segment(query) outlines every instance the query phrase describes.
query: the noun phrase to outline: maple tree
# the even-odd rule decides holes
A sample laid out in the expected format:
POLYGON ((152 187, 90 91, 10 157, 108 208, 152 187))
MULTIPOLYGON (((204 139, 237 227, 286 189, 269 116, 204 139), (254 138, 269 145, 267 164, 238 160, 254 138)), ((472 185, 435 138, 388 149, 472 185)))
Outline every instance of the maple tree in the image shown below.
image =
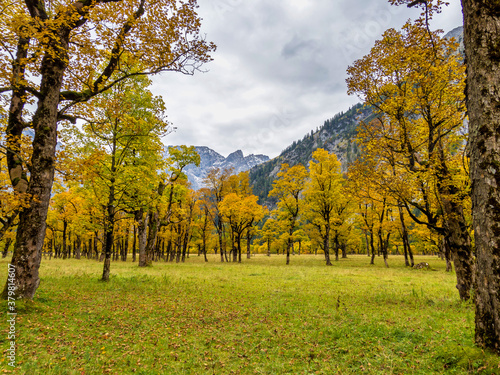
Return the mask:
POLYGON ((332 223, 336 205, 341 199, 340 195, 344 194, 341 190, 342 184, 341 165, 335 154, 331 153, 323 149, 318 149, 312 153, 312 159, 309 164, 309 180, 304 191, 305 200, 308 202, 308 212, 311 212, 310 220, 317 228, 318 232, 322 239, 322 248, 325 255, 326 265, 331 266, 330 253, 330 242, 332 223))
POLYGON ((372 254, 370 264, 374 264, 376 252, 375 247, 377 241, 378 249, 377 253, 382 253, 385 265, 388 267, 388 246, 390 237, 394 229, 393 224, 394 220, 390 212, 394 205, 387 190, 381 189, 377 183, 379 176, 379 167, 371 163, 366 164, 363 160, 359 160, 349 167, 349 187, 356 205, 358 206, 356 211, 360 218, 360 223, 361 227, 365 233, 369 233, 369 241, 367 241, 367 252, 372 254))
POLYGON ((457 160, 463 148, 465 110, 463 97, 465 69, 454 52, 456 45, 454 41, 441 38, 438 32, 430 32, 421 18, 413 23, 408 22, 400 32, 389 28, 367 56, 357 61, 348 69, 349 77, 347 81, 350 94, 356 93, 379 114, 379 118, 366 124, 360 136, 365 152, 385 165, 379 169, 385 173, 378 183, 405 205, 408 215, 418 223, 424 223, 443 235, 453 255, 457 277, 457 288, 462 299, 470 298, 473 274, 471 239, 464 213, 464 202, 467 198, 467 179, 463 169, 457 168, 457 160), (417 209, 427 217, 422 221, 412 210, 417 209), (442 215, 442 225, 437 224, 442 215))
POLYGON ((275 196, 278 200, 278 219, 280 223, 284 228, 284 234, 286 237, 286 264, 290 264, 290 254, 293 244, 293 235, 296 228, 299 215, 302 204, 300 200, 302 191, 304 190, 308 174, 306 169, 301 163, 289 168, 289 164, 283 163, 277 175, 277 179, 273 183, 273 188, 270 192, 270 196, 275 196))
POLYGON ((196 11, 196 0, 171 0, 149 1, 143 0, 113 1, 103 0, 57 1, 47 2, 39 0, 7 1, 1 0, 0 32, 3 36, 0 52, 0 92, 9 109, 6 133, 9 138, 8 143, 7 162, 13 187, 32 196, 29 207, 21 212, 12 264, 16 267, 16 296, 32 299, 39 284, 39 255, 44 242, 45 224, 53 179, 58 121, 75 121, 74 113, 80 104, 133 76, 171 71, 193 74, 203 63, 210 61, 210 53, 216 48, 201 37, 199 31, 201 23, 196 11), (27 126, 34 129, 29 177, 15 151, 22 132, 27 126), (32 105, 33 112, 28 111, 27 105, 32 105))
POLYGON ((228 261, 225 246, 225 229, 224 218, 220 210, 220 205, 224 198, 228 193, 228 181, 232 173, 231 169, 222 170, 218 168, 212 168, 208 173, 204 181, 205 185, 208 190, 209 194, 205 196, 205 201, 210 207, 208 212, 210 213, 211 219, 217 232, 218 238, 218 245, 220 253, 221 262, 228 261))
POLYGON ((275 217, 276 216, 274 212, 269 216, 262 227, 258 232, 260 242, 265 242, 266 246, 266 255, 271 257, 271 250, 272 244, 276 239, 276 235, 278 231, 278 223, 275 217))
MULTIPOLYGON (((257 203, 258 197, 254 195, 239 194, 234 192, 227 195, 220 204, 220 210, 222 214, 228 222, 235 236, 236 248, 239 262, 241 263, 241 240, 244 231, 248 231, 252 226, 263 218, 265 214, 264 208, 257 203)), ((233 259, 236 258, 236 252, 235 254, 233 259)))
MULTIPOLYGON (((182 172, 185 167, 190 164, 198 166, 200 162, 200 157, 193 146, 169 147, 169 155, 166 161, 168 176, 163 176, 158 184, 158 186, 152 194, 153 198, 151 206, 147 213, 148 233, 145 251, 140 255, 139 266, 151 265, 153 250, 156 244, 158 230, 161 223, 168 225, 171 219, 175 185, 180 180, 186 180, 186 176, 182 172), (160 214, 160 207, 163 202, 163 219, 160 214)), ((139 211, 139 215, 143 215, 139 211)))
POLYGON ((195 212, 195 234, 197 239, 196 243, 200 252, 204 255, 205 262, 208 262, 207 255, 207 249, 211 241, 211 234, 212 224, 209 211, 209 205, 206 200, 209 195, 209 191, 204 187, 197 192, 195 212))
POLYGON ((146 199, 158 178, 157 168, 163 169, 161 137, 168 132, 168 125, 164 120, 162 99, 155 97, 146 89, 150 82, 146 77, 135 77, 134 79, 120 82, 89 103, 82 132, 75 129, 68 151, 75 155, 77 164, 73 170, 78 172, 82 183, 91 185, 97 205, 103 209, 105 239, 103 276, 102 281, 109 281, 111 256, 114 240, 114 228, 118 212, 137 207, 137 198, 146 199))

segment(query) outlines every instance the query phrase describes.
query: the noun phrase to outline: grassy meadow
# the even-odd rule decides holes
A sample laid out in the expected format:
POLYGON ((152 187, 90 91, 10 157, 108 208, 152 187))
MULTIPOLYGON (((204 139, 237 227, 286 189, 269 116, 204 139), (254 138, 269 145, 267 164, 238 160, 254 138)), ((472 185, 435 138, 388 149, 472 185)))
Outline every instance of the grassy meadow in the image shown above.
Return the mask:
MULTIPOLYGON (((220 263, 218 256, 212 255, 206 264, 201 257, 192 256, 183 264, 158 263, 141 270, 132 262, 113 262, 111 266, 112 277, 109 283, 98 282, 103 264, 89 260, 42 260, 40 286, 33 302, 17 301, 17 368, 8 367, 6 358, 8 323, 4 317, 1 339, 3 356, 0 360, 0 373, 41 375, 64 374, 86 375, 95 374, 439 374, 500 374, 500 359, 473 346, 474 314, 472 303, 460 303, 455 286, 455 274, 445 273, 445 263, 433 257, 417 257, 417 262, 428 261, 433 270, 416 270, 405 268, 403 257, 390 257, 390 269, 385 269, 382 258, 376 258, 376 266, 370 266, 368 257, 359 255, 340 260, 331 267, 324 266, 323 256, 303 255, 292 257, 290 266, 286 266, 284 257, 258 255, 240 264, 220 263)), ((3 284, 7 274, 7 259, 0 262, 0 277, 3 284)), ((4 300, 0 306, 6 318, 7 304, 4 300)))

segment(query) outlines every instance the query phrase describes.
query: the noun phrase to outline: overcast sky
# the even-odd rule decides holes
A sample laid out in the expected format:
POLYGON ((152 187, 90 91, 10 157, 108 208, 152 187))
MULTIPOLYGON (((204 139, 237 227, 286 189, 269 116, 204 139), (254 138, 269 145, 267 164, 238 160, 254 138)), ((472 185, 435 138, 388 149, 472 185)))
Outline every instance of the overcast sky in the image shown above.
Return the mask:
MULTIPOLYGON (((187 76, 177 73, 167 73, 154 78, 153 93, 163 96, 167 108, 168 120, 179 129, 164 140, 166 144, 207 146, 225 156, 240 148, 246 155, 259 153, 274 157, 295 140, 301 139, 305 134, 322 125, 325 120, 357 103, 359 98, 346 95, 346 67, 368 53, 374 42, 388 27, 400 28, 407 20, 418 16, 419 10, 391 6, 385 0, 199 0, 199 12, 207 39, 217 44, 217 50, 213 55, 214 61, 204 67, 208 72, 187 76)), ((432 27, 449 31, 463 23, 459 0, 451 0, 452 4, 433 20, 432 27)))

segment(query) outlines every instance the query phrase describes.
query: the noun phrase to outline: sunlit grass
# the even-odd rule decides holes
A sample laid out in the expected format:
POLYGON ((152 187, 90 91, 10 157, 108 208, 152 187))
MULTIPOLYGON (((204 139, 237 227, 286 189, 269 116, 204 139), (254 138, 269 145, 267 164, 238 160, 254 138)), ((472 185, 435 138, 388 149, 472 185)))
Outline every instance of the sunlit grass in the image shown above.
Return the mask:
MULTIPOLYGON (((454 274, 444 273, 445 263, 435 258, 423 257, 417 261, 429 261, 431 271, 406 269, 402 257, 390 257, 390 269, 385 268, 381 259, 372 267, 367 256, 351 256, 326 268, 322 256, 293 256, 291 266, 285 266, 284 256, 255 256, 241 264, 221 264, 218 256, 211 256, 209 264, 194 255, 183 264, 158 263, 151 267, 140 269, 132 262, 112 262, 110 283, 101 283, 102 263, 86 260, 42 260, 41 281, 34 303, 18 302, 17 369, 11 370, 2 357, 1 368, 16 374, 325 374, 434 374, 500 373, 499 358, 473 347, 473 305, 459 301, 454 274)), ((0 261, 0 278, 6 280, 7 260, 0 261)), ((2 346, 7 349, 7 323, 3 324, 2 346)), ((6 311, 5 301, 0 307, 6 311)))

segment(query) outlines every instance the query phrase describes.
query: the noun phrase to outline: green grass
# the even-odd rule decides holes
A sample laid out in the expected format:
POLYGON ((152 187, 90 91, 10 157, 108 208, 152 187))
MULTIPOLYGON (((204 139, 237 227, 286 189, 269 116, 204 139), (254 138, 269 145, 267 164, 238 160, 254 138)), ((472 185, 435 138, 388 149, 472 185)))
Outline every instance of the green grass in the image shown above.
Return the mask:
MULTIPOLYGON (((15 374, 145 374, 469 374, 500 374, 500 359, 473 346, 474 320, 472 304, 459 302, 455 275, 444 272, 444 262, 428 257, 419 257, 418 261, 428 261, 434 271, 405 269, 402 257, 390 257, 390 269, 385 268, 381 259, 376 259, 377 265, 371 267, 367 256, 352 256, 326 268, 322 256, 293 256, 290 267, 284 265, 284 256, 257 256, 240 264, 221 264, 214 255, 206 265, 201 258, 191 256, 184 265, 160 263, 140 270, 135 263, 112 262, 110 283, 99 282, 103 263, 86 260, 43 260, 40 272, 42 281, 33 302, 18 301, 17 340, 17 368, 8 367, 6 356, 8 325, 4 317, 1 341, 5 355, 0 359, 0 369, 15 374)), ((0 281, 6 280, 7 260, 0 261, 0 281)), ((8 306, 3 302, 0 308, 5 312, 8 306)))

